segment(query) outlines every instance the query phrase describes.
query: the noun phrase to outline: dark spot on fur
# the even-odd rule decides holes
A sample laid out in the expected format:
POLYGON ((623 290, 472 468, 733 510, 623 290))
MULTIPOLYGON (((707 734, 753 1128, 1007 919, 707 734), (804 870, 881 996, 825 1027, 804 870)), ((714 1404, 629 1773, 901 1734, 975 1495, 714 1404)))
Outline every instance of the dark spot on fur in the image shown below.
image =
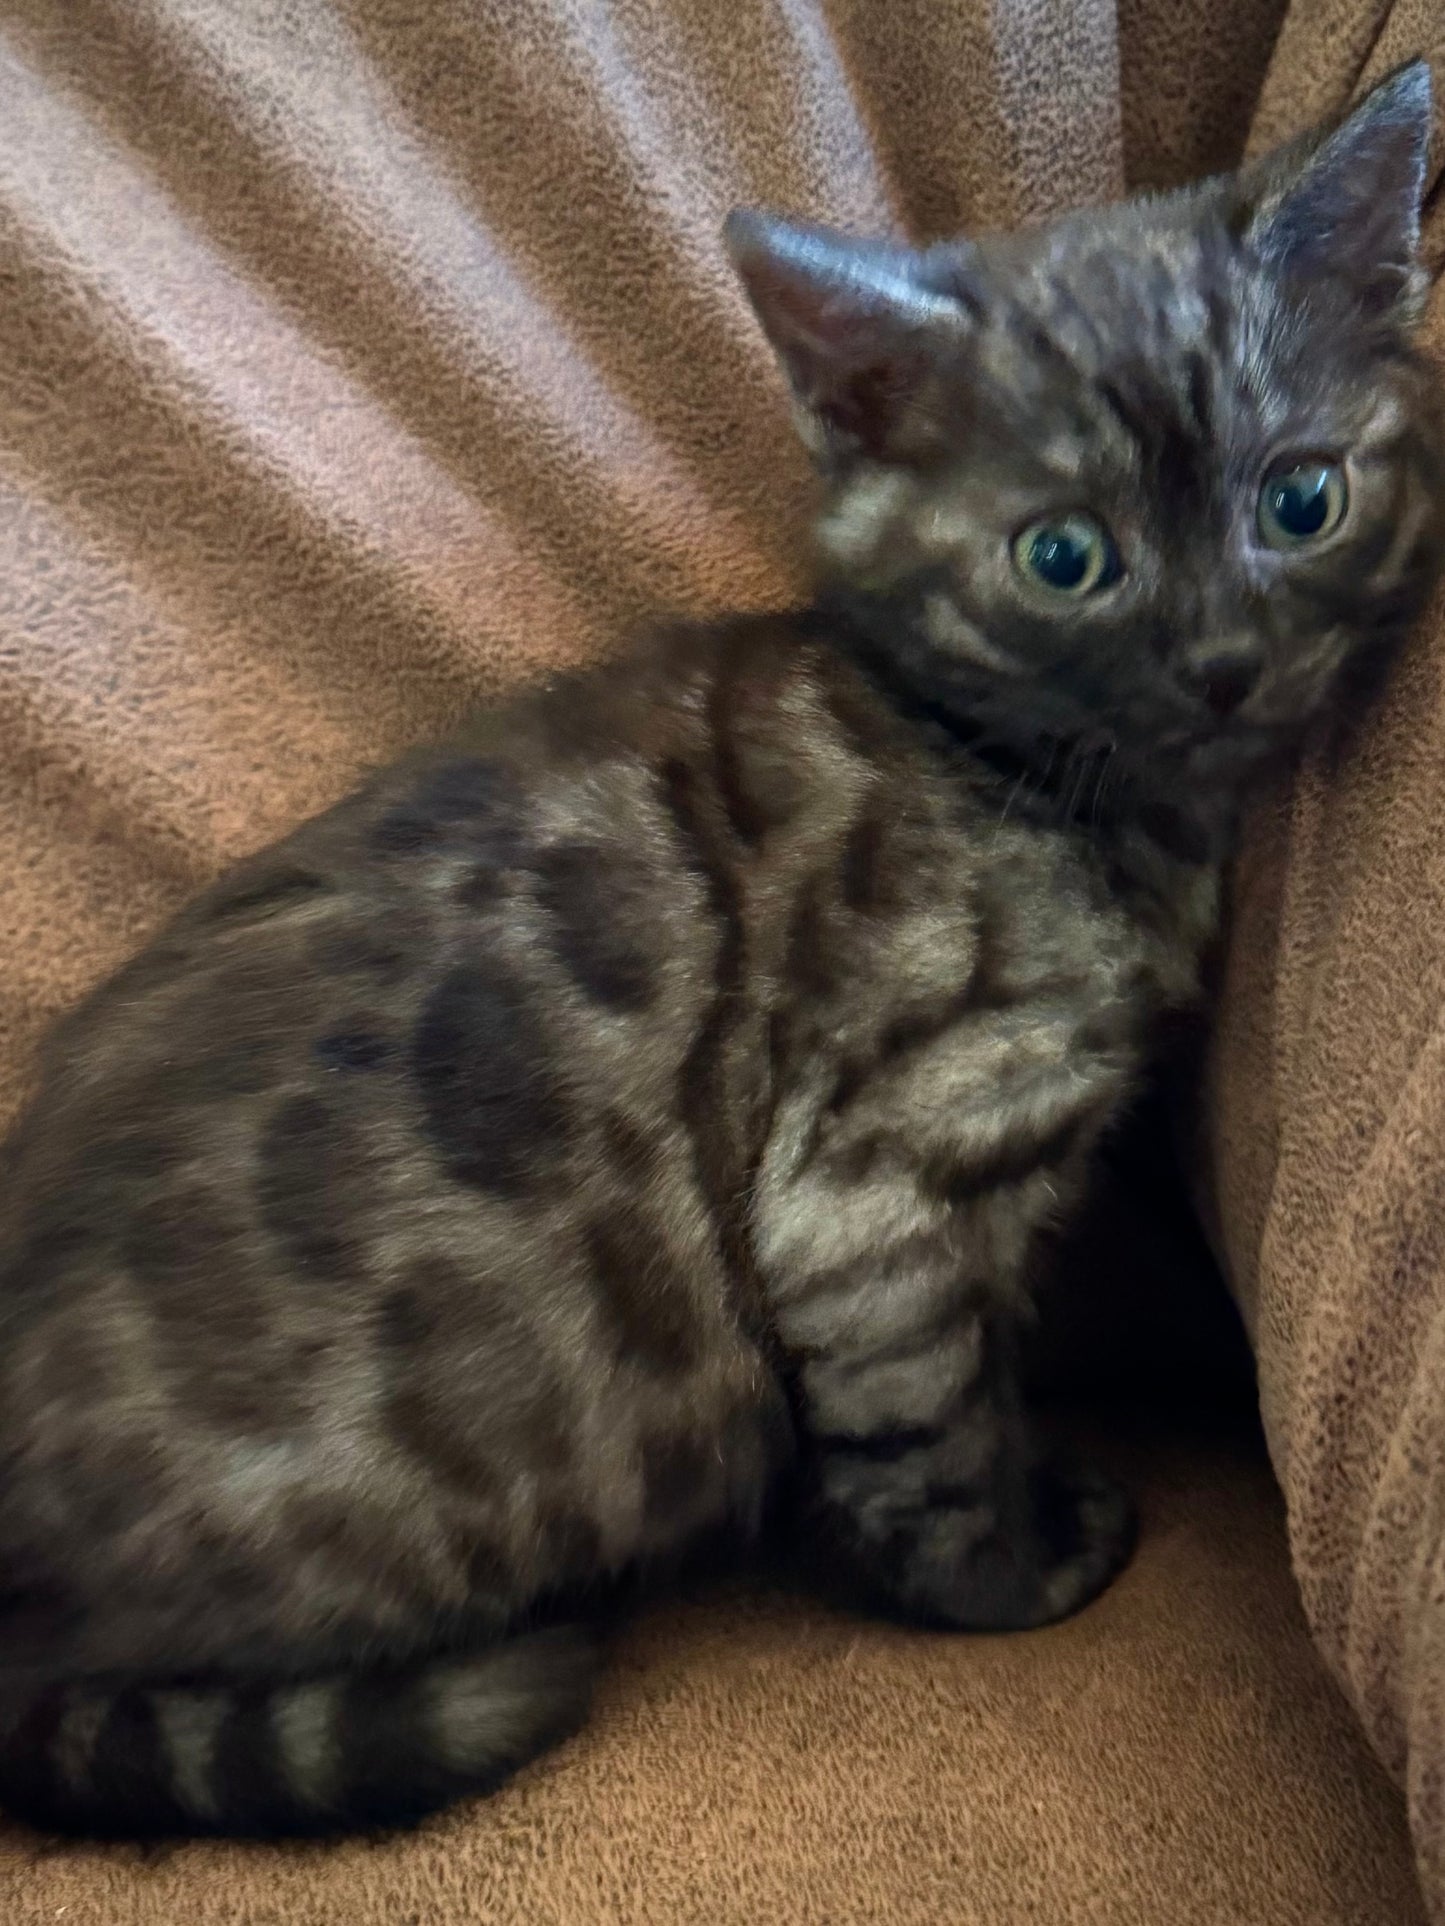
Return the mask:
POLYGON ((368 1162, 361 1139, 335 1110, 315 1096, 303 1095, 286 1100, 270 1119, 259 1146, 256 1192, 262 1220, 298 1271, 317 1278, 336 1279, 354 1276, 363 1268, 355 1220, 371 1197, 368 1162))
POLYGON ((664 1154, 661 1145, 623 1113, 615 1110, 607 1113, 602 1120, 602 1134, 608 1151, 618 1170, 627 1180, 630 1188, 639 1188, 656 1182, 664 1154))
POLYGON ((266 917, 326 893, 330 887, 326 879, 301 867, 288 865, 259 875, 243 873, 233 880, 221 883, 197 904, 196 913, 206 920, 242 919, 266 917))
POLYGON ((508 873, 488 863, 479 863, 456 885, 455 900, 464 908, 474 911, 488 910, 507 895, 508 873))
POLYGON ((554 844, 539 857, 537 867, 537 897, 552 921, 551 939, 556 954, 578 987, 597 1001, 616 1009, 639 1010, 646 1007, 652 994, 654 969, 645 941, 652 922, 652 892, 640 867, 602 848, 579 843, 554 844))
POLYGON ((587 1232, 587 1253, 598 1282, 598 1304, 611 1330, 619 1359, 663 1376, 685 1372, 696 1361, 697 1331, 683 1282, 671 1267, 659 1229, 630 1206, 620 1206, 593 1221, 587 1232))
POLYGON ((488 758, 462 758, 434 766, 422 774, 411 789, 412 800, 419 809, 448 823, 458 823, 501 812, 514 816, 525 800, 515 773, 504 764, 488 758))
POLYGON ((383 855, 410 858, 433 855, 444 840, 444 825, 409 801, 396 804, 384 811, 371 827, 369 840, 373 848, 383 855))
POLYGON ((426 1001, 412 1037, 411 1067, 422 1101, 427 1127, 454 1179, 474 1187, 514 1196, 530 1188, 556 1160, 571 1135, 568 1114, 554 1079, 547 1041, 527 988, 498 958, 481 956, 450 971, 426 1001))
POLYGON ((313 1046, 313 1054, 326 1068, 346 1072, 368 1071, 380 1067, 391 1055, 394 1047, 389 1039, 368 1029, 358 1028, 334 1032, 316 1040, 313 1046))
POLYGON ((385 810, 371 829, 371 844, 383 853, 403 857, 429 857, 444 848, 459 854, 471 852, 483 867, 502 870, 520 863, 529 846, 522 820, 525 798, 513 773, 500 764, 481 759, 460 759, 419 772, 408 793, 385 810))
POLYGON ((435 1331, 437 1322, 435 1313, 415 1288, 400 1287, 387 1293, 378 1305, 378 1335, 383 1345, 393 1349, 410 1350, 423 1343, 435 1331))
POLYGON ((774 707, 775 692, 766 677, 760 682, 744 676, 718 677, 714 683, 709 704, 715 778, 728 825, 739 841, 749 848, 757 846, 769 832, 785 825, 796 812, 802 787, 796 763, 796 743, 781 737, 774 707))
POLYGON ((474 1498, 490 1496, 498 1482, 482 1446, 453 1421, 450 1413, 423 1381, 405 1381, 387 1398, 384 1413, 386 1426, 396 1444, 428 1469, 432 1474, 474 1498))

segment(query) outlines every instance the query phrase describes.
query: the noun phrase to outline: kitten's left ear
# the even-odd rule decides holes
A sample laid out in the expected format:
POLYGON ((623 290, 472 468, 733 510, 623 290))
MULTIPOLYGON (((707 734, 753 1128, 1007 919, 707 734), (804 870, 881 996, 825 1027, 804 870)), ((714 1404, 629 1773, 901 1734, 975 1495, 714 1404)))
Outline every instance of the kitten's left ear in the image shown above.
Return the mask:
POLYGON ((1326 280, 1351 289, 1368 315, 1411 319, 1421 291, 1417 252, 1432 121, 1432 78, 1425 60, 1413 60, 1385 79, 1332 131, 1298 142, 1262 163, 1257 176, 1262 189, 1246 231, 1260 255, 1292 279, 1304 282, 1326 280))
POLYGON ((857 240, 821 226, 790 222, 766 213, 739 209, 726 222, 725 239, 733 264, 792 387, 803 435, 814 453, 827 462, 854 455, 894 452, 940 348, 962 337, 968 316, 961 302, 927 280, 923 256, 901 245, 857 240))

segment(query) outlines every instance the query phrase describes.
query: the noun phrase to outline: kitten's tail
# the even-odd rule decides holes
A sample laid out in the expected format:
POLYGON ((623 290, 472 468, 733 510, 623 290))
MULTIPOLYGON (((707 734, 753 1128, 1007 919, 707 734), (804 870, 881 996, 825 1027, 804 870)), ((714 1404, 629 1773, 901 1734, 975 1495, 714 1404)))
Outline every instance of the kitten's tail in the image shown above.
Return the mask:
POLYGON ((349 1673, 283 1683, 181 1687, 76 1685, 53 1687, 0 1714, 0 1804, 40 1830, 93 1837, 320 1834, 411 1823, 460 1796, 489 1792, 521 1765, 574 1730, 585 1716, 598 1655, 582 1629, 566 1627, 528 1634, 473 1654, 448 1656, 408 1668, 349 1673))

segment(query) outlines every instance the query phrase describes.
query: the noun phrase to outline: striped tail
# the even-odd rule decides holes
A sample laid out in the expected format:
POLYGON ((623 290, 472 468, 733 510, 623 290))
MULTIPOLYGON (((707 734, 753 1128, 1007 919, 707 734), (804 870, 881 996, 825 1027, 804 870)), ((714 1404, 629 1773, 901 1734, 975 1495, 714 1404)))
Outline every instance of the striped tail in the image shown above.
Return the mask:
POLYGON ((202 1834, 253 1836, 312 1835, 408 1824, 462 1796, 484 1793, 581 1723, 589 1700, 597 1653, 586 1632, 569 1627, 528 1634, 476 1653, 442 1658, 407 1669, 359 1672, 274 1684, 54 1686, 0 1713, 0 1805, 40 1830, 92 1837, 134 1838, 202 1834))

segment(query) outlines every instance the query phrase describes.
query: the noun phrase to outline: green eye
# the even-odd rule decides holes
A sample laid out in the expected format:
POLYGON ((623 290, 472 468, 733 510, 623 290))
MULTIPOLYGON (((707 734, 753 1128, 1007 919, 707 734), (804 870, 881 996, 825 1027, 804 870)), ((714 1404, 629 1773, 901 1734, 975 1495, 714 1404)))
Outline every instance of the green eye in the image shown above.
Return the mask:
POLYGON ((1111 586, 1124 573, 1118 552, 1106 528, 1092 516, 1080 511, 1032 523, 1013 539, 1012 552, 1015 568, 1024 580, 1059 598, 1078 599, 1111 586))
POLYGON ((1338 463, 1321 459, 1301 461, 1292 459, 1273 468, 1262 483, 1258 506, 1258 525, 1262 541, 1276 550, 1293 550, 1322 539, 1341 523, 1349 502, 1344 472, 1338 463))

